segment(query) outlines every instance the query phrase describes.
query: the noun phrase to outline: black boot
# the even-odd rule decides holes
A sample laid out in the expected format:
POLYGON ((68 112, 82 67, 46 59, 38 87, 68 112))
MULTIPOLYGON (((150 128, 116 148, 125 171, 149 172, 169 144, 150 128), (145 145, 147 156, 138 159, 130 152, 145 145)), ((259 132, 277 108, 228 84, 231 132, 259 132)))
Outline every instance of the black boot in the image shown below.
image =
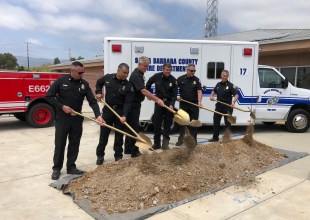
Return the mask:
POLYGON ((167 150, 170 149, 169 146, 169 142, 170 138, 168 137, 163 137, 162 144, 162 148, 163 150, 167 150))
POLYGON ((183 136, 179 136, 178 139, 178 140, 175 145, 177 146, 181 146, 183 143, 183 136))

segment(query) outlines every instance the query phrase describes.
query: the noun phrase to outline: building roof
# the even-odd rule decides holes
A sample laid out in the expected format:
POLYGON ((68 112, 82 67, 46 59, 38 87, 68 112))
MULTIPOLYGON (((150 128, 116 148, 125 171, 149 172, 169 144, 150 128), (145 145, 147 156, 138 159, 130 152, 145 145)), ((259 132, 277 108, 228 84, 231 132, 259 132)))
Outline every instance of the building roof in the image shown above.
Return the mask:
MULTIPOLYGON (((88 64, 101 63, 102 63, 103 66, 103 56, 98 56, 98 57, 86 59, 79 60, 75 60, 81 62, 82 64, 87 66, 88 64)), ((55 68, 56 69, 60 67, 69 66, 71 66, 71 63, 74 61, 69 61, 67 62, 54 65, 50 65, 51 68, 55 68)))
POLYGON ((206 38, 209 40, 220 40, 241 41, 249 41, 258 42, 261 44, 267 44, 278 43, 294 41, 309 40, 310 38, 310 29, 258 29, 254 30, 242 32, 241 32, 233 34, 218 36, 206 38))

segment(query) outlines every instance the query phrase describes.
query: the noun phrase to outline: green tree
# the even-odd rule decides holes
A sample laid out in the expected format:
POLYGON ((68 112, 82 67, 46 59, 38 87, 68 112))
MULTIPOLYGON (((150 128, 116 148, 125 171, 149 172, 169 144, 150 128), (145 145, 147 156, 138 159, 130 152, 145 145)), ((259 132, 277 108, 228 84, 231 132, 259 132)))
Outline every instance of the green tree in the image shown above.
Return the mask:
POLYGON ((71 57, 70 60, 71 61, 76 61, 76 58, 75 57, 71 57))
POLYGON ((18 65, 17 60, 15 56, 9 53, 3 53, 5 54, 0 53, 0 69, 6 69, 10 70, 17 69, 18 65))
POLYGON ((58 57, 57 56, 54 60, 54 65, 59 64, 61 63, 58 57))
POLYGON ((25 70, 24 66, 18 66, 18 69, 16 70, 21 71, 25 71, 25 70))
POLYGON ((81 56, 80 55, 77 59, 77 60, 81 60, 85 58, 81 56))

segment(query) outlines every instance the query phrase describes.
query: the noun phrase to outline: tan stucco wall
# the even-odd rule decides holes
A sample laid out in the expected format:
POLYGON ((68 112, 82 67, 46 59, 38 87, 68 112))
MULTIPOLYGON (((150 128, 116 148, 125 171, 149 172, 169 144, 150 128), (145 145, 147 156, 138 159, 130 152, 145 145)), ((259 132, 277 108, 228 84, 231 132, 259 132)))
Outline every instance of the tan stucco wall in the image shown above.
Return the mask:
POLYGON ((293 53, 289 54, 269 55, 264 55, 260 54, 259 57, 259 64, 268 65, 279 67, 292 66, 310 66, 310 52, 305 52, 307 53, 293 53))

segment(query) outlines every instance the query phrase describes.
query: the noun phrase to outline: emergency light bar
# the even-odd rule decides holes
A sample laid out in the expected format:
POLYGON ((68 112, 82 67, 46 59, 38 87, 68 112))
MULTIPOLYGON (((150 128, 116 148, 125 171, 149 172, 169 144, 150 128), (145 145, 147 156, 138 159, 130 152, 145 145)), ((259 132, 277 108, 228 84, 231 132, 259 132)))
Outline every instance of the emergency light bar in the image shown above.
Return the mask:
POLYGON ((122 51, 122 45, 120 44, 113 44, 112 47, 112 52, 118 53, 122 51))
POLYGON ((243 55, 246 56, 252 56, 252 48, 244 48, 243 51, 243 55))

